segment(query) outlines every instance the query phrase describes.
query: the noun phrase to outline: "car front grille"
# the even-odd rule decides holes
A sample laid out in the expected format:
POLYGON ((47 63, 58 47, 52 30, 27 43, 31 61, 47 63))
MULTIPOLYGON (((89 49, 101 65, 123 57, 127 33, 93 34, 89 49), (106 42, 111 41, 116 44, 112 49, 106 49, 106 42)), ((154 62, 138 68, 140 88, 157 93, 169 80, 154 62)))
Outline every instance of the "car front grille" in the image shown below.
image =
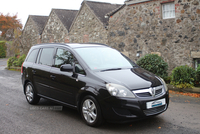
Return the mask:
POLYGON ((156 95, 160 94, 161 92, 162 94, 162 88, 161 88, 157 90, 156 91, 156 95))
POLYGON ((164 92, 164 88, 162 84, 161 86, 159 86, 151 88, 146 89, 134 90, 132 91, 136 96, 140 98, 145 97, 155 97, 163 94, 164 92))
POLYGON ((144 92, 146 93, 137 93, 135 94, 139 97, 148 97, 153 96, 148 92, 144 92))
POLYGON ((160 113, 164 111, 165 110, 167 105, 162 105, 164 106, 161 106, 149 109, 145 110, 143 110, 143 111, 146 116, 155 115, 160 113))

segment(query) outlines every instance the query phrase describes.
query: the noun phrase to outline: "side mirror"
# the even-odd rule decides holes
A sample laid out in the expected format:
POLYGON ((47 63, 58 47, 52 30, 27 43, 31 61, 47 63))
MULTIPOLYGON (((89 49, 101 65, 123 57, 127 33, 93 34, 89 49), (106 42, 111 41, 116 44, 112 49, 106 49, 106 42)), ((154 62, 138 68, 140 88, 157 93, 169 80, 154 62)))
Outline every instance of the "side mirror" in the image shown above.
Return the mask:
POLYGON ((72 64, 65 64, 60 67, 60 71, 69 72, 73 72, 73 66, 70 65, 72 64))

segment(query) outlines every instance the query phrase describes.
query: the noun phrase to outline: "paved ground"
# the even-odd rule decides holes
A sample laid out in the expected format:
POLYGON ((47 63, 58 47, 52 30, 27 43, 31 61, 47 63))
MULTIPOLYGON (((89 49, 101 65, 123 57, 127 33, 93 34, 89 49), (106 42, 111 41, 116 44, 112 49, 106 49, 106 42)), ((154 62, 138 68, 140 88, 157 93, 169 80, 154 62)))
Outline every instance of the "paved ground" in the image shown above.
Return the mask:
POLYGON ((0 59, 0 134, 9 134, 7 133, 16 134, 30 133, 55 134, 65 133, 68 134, 122 134, 124 133, 129 134, 135 133, 138 134, 142 134, 146 133, 151 134, 161 133, 166 134, 200 134, 200 98, 194 98, 186 96, 178 95, 170 95, 170 104, 168 110, 162 114, 158 116, 144 120, 127 124, 113 124, 107 123, 97 128, 88 127, 82 120, 78 112, 69 108, 65 107, 60 111, 59 109, 55 110, 56 109, 52 110, 53 106, 58 106, 58 105, 47 100, 42 99, 38 105, 34 106, 28 104, 23 94, 20 76, 20 72, 10 71, 4 69, 6 64, 6 59, 0 59))

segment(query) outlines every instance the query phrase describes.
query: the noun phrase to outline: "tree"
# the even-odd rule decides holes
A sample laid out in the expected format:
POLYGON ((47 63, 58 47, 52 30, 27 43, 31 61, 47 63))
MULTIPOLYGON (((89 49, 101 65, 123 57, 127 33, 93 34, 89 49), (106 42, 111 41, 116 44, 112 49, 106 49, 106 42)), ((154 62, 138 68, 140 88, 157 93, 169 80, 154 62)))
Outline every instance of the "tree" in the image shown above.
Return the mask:
POLYGON ((22 25, 19 19, 17 19, 17 14, 12 16, 8 13, 7 15, 2 15, 4 14, 0 13, 0 26, 1 36, 4 37, 7 30, 10 29, 18 29, 16 28, 22 29, 22 25))

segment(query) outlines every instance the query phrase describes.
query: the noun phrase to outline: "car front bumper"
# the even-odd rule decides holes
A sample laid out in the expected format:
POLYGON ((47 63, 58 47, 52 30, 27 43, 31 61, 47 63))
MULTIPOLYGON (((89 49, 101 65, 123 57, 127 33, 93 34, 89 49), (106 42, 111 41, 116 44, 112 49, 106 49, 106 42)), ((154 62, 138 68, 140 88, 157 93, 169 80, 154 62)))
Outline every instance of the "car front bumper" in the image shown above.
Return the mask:
POLYGON ((157 115, 167 110, 169 103, 169 93, 167 92, 163 95, 158 97, 140 98, 136 98, 132 99, 128 98, 122 98, 110 97, 100 101, 100 105, 104 119, 110 122, 123 123, 127 122, 131 122, 137 120, 143 119, 148 117, 157 115), (147 108, 147 102, 158 101, 156 100, 160 100, 164 98, 166 103, 163 105, 148 109, 147 108))

